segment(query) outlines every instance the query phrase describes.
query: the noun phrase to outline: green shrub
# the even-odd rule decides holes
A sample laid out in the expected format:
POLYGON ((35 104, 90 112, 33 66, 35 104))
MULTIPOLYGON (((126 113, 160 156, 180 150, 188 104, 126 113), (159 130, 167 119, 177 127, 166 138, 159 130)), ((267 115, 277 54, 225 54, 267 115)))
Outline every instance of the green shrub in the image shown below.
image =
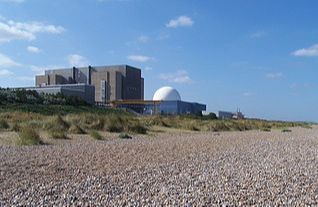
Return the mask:
POLYGON ((50 138, 57 139, 68 139, 68 138, 65 131, 50 130, 49 133, 50 138))
POLYGON ((132 123, 131 122, 128 126, 128 131, 131 132, 141 134, 146 134, 147 132, 147 128, 140 123, 138 122, 134 123, 136 122, 132 123))
POLYGON ((19 138, 17 142, 18 145, 37 145, 42 144, 42 142, 38 133, 33 128, 29 127, 24 127, 20 130, 19 134, 19 138))
POLYGON ((266 132, 271 132, 271 129, 269 128, 263 128, 259 130, 266 132))
POLYGON ((12 126, 11 130, 17 132, 19 132, 21 129, 21 127, 16 121, 12 126))
POLYGON ((120 133, 119 136, 119 138, 124 139, 131 139, 133 138, 126 133, 120 133))
POLYGON ((8 129, 10 127, 7 121, 3 119, 0 119, 0 129, 8 129))
POLYGON ((199 123, 198 123, 195 121, 188 121, 185 123, 184 124, 183 128, 188 130, 195 131, 200 131, 199 127, 199 123))
POLYGON ((97 132, 99 131, 94 130, 90 131, 90 135, 93 139, 98 140, 102 140, 103 139, 102 135, 99 134, 101 133, 97 132))
POLYGON ((86 134, 85 130, 84 130, 79 126, 76 124, 73 125, 72 124, 68 131, 69 133, 76 134, 86 134))
POLYGON ((59 114, 58 116, 56 116, 52 118, 46 123, 45 128, 51 131, 64 131, 68 130, 69 126, 70 127, 68 123, 65 121, 63 119, 59 114))
POLYGON ((291 132, 293 131, 287 128, 285 128, 280 131, 284 133, 287 132, 291 132))
POLYGON ((120 132, 124 131, 124 126, 126 121, 127 123, 127 120, 123 120, 121 117, 117 116, 112 116, 108 117, 106 126, 106 130, 110 132, 120 132))

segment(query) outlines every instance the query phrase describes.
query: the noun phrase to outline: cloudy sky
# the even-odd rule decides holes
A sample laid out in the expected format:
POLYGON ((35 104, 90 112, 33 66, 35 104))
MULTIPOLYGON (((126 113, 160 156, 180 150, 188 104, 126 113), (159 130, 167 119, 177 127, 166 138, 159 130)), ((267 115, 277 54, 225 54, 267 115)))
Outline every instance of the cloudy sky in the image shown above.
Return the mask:
POLYGON ((209 111, 227 110, 234 111, 239 107, 247 116, 271 119, 318 121, 318 2, 314 0, 290 0, 286 1, 266 0, 159 0, 54 0, 0 0, 0 87, 27 86, 34 86, 34 75, 43 73, 43 69, 74 66, 128 64, 133 66, 140 67, 145 78, 145 98, 150 99, 157 88, 167 85, 177 88, 184 100, 206 103, 209 111))

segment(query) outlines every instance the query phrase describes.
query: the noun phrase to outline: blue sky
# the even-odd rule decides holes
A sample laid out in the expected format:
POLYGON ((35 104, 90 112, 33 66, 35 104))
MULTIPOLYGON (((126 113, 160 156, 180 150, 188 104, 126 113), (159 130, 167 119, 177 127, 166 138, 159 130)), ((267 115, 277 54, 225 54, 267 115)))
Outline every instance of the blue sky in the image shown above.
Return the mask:
POLYGON ((183 100, 206 103, 209 111, 227 110, 235 111, 238 106, 249 117, 272 119, 318 121, 318 93, 318 57, 318 0, 290 0, 286 1, 268 0, 159 0, 57 0, 53 1, 39 0, 0 0, 0 87, 27 86, 34 86, 34 75, 43 73, 43 69, 73 66, 128 64, 133 66, 140 67, 145 78, 145 97, 150 100, 155 90, 162 86, 169 85, 179 90, 183 100))

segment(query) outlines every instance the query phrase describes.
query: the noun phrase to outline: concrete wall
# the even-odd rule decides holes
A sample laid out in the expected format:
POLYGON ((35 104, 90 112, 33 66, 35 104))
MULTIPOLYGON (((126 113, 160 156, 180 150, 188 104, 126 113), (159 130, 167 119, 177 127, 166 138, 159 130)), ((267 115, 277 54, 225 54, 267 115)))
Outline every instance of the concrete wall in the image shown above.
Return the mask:
MULTIPOLYGON (((56 75, 56 81, 53 81, 54 84, 71 84, 75 83, 74 76, 74 70, 73 68, 69 68, 67 69, 51 70, 47 70, 45 71, 45 75, 49 75, 53 77, 56 75)), ((53 84, 51 83, 50 83, 51 85, 53 84)))
POLYGON ((88 103, 93 104, 95 103, 94 96, 95 87, 91 85, 81 84, 69 84, 71 85, 65 84, 67 85, 56 85, 40 87, 33 87, 25 88, 23 89, 30 90, 34 90, 38 92, 38 93, 53 94, 61 93, 66 96, 75 96, 80 98, 88 103))
POLYGON ((206 111, 206 105, 197 103, 186 102, 182 101, 162 101, 159 106, 159 110, 158 113, 165 114, 188 114, 201 115, 202 113, 202 111, 206 111))
POLYGON ((37 76, 36 77, 36 86, 42 86, 49 85, 49 76, 47 75, 39 75, 37 76))
POLYGON ((101 102, 102 100, 101 91, 105 90, 101 86, 101 81, 107 81, 107 87, 105 87, 107 96, 106 99, 107 101, 120 100, 128 100, 132 99, 137 100, 144 100, 144 81, 141 75, 141 71, 140 69, 125 65, 117 65, 115 66, 110 66, 86 67, 74 68, 76 67, 65 69, 49 70, 45 71, 45 76, 36 76, 36 86, 45 85, 54 85, 71 84, 78 83, 89 84, 95 86, 95 91, 94 93, 96 102, 101 102))

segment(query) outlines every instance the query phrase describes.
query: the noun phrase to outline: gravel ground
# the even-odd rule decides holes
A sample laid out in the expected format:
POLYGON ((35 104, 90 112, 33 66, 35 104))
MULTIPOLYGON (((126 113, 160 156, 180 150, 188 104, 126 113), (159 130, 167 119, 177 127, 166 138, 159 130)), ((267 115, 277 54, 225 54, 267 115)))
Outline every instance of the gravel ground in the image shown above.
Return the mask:
POLYGON ((293 128, 291 133, 283 133, 279 131, 268 132, 248 131, 250 132, 194 133, 176 132, 160 133, 155 136, 137 137, 131 140, 114 139, 106 141, 96 141, 83 138, 57 145, 53 145, 26 147, 14 147, 4 146, 0 147, 0 206, 156 206, 272 206, 318 206, 318 128, 310 129, 293 128))

